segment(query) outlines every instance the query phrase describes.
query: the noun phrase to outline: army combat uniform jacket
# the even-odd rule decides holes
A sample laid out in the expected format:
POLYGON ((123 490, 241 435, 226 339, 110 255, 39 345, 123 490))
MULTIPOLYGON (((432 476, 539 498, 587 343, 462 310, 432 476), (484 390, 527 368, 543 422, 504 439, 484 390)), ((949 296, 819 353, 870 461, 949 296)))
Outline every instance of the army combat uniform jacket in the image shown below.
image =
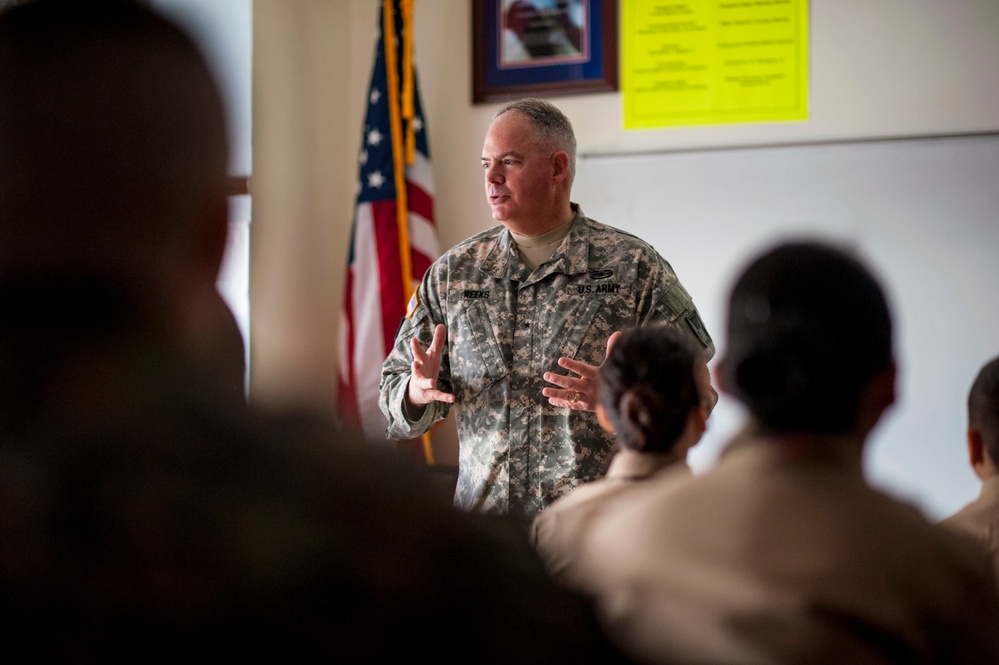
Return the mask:
POLYGON ((520 257, 510 233, 501 225, 472 237, 449 250, 428 269, 397 334, 395 347, 383 365, 379 404, 389 420, 389 438, 416 438, 447 414, 452 404, 431 403, 416 422, 406 417, 405 402, 412 360, 410 342, 415 335, 426 348, 432 339, 434 327, 442 322, 447 328, 447 342, 442 354, 438 388, 454 394, 459 445, 459 471, 454 502, 464 509, 512 516, 528 524, 550 502, 579 484, 600 477, 607 469, 614 440, 601 429, 593 413, 551 406, 542 394, 544 372, 568 373, 556 363, 563 356, 596 365, 603 361, 607 339, 614 331, 660 321, 683 328, 713 353, 714 347, 691 298, 668 263, 649 244, 632 235, 587 218, 576 205, 571 229, 552 258, 532 271, 520 257))

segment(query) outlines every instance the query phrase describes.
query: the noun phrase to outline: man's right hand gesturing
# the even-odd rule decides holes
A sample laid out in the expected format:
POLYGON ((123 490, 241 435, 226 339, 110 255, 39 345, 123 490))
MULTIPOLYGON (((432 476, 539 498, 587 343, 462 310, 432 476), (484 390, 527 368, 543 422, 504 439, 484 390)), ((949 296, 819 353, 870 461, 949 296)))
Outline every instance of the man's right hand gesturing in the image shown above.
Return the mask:
POLYGON ((421 412, 426 405, 436 401, 452 403, 456 400, 453 394, 438 390, 436 386, 439 373, 442 352, 446 339, 446 328, 443 324, 439 324, 435 327, 433 339, 429 347, 425 351, 418 339, 414 337, 411 341, 411 346, 413 358, 407 396, 411 405, 421 412))

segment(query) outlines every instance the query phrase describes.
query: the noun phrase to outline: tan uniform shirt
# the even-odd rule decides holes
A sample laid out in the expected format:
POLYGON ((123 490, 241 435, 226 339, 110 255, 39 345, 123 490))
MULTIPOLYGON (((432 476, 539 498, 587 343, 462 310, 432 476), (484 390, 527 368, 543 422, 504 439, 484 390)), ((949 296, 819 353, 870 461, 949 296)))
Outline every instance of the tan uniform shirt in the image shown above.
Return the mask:
POLYGON ((747 432, 738 435, 711 471, 646 495, 643 502, 595 522, 586 537, 580 568, 598 595, 601 612, 613 636, 642 660, 673 663, 854 665, 872 663, 999 663, 999 597, 986 562, 973 544, 928 522, 917 510, 868 487, 862 475, 862 445, 856 440, 835 439, 787 444, 747 432))
POLYGON ((669 482, 690 476, 689 466, 672 454, 642 453, 622 448, 615 454, 605 477, 582 485, 556 500, 536 517, 531 526, 531 540, 544 561, 550 574, 576 587, 574 566, 583 535, 597 515, 614 510, 616 505, 628 505, 628 499, 634 496, 642 487, 651 483, 669 482))
POLYGON ((971 536, 985 548, 991 558, 996 575, 999 580, 999 476, 994 476, 984 481, 978 498, 967 505, 950 517, 943 521, 944 526, 956 529, 971 536))

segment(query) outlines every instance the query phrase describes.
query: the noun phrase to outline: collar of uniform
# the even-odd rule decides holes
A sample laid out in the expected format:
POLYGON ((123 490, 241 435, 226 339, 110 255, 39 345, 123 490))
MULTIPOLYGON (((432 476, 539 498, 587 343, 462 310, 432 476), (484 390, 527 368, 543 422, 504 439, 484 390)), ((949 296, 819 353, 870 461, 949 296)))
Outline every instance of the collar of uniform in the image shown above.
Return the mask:
POLYGON ((553 257, 553 261, 561 256, 563 270, 566 274, 573 275, 585 273, 589 270, 589 244, 590 226, 587 218, 578 204, 572 203, 570 205, 575 214, 573 220, 573 224, 563 244, 553 257))
POLYGON ((518 271, 525 266, 517 254, 516 247, 511 234, 502 224, 492 230, 496 233, 491 240, 480 265, 480 270, 488 275, 499 278, 513 278, 512 271, 518 271))
POLYGON ((739 464, 738 460, 754 465, 767 466, 783 465, 795 467, 832 468, 843 473, 863 478, 863 444, 854 437, 846 435, 814 434, 776 435, 767 432, 752 421, 730 441, 721 454, 720 464, 739 464), (756 461, 748 463, 749 458, 756 461))
POLYGON ((671 453, 645 453, 623 448, 617 451, 613 457, 607 472, 606 477, 611 480, 640 480, 646 478, 667 467, 676 466, 686 468, 686 464, 675 455, 671 453))
MULTIPOLYGON (((545 276, 551 272, 562 272, 572 275, 588 272, 588 248, 590 228, 579 204, 571 203, 570 206, 574 213, 573 222, 568 234, 553 256, 539 268, 543 268, 545 276)), ((485 255, 480 269, 486 274, 499 278, 525 280, 532 272, 520 257, 510 231, 501 226, 494 243, 485 255)))

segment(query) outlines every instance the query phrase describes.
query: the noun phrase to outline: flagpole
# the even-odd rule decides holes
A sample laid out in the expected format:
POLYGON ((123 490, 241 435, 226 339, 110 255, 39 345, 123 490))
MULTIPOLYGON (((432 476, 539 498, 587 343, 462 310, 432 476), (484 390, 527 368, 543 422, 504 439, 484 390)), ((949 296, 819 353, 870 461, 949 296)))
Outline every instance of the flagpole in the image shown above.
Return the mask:
POLYGON ((396 206, 404 293, 409 293, 413 290, 411 259, 408 251, 409 243, 407 187, 405 179, 404 140, 401 123, 399 82, 397 65, 394 8, 394 0, 384 0, 383 23, 383 41, 385 49, 386 75, 388 83, 390 126, 392 144, 396 193, 396 206))
MULTIPOLYGON (((401 112, 400 87, 397 65, 394 0, 383 0, 383 41, 385 50, 386 74, 388 85, 390 125, 392 140, 398 232, 404 294, 411 294, 415 287, 412 275, 412 261, 409 253, 408 194, 405 175, 406 154, 409 150, 404 150, 408 143, 403 133, 401 112)), ((421 436, 425 461, 429 466, 434 464, 433 451, 429 432, 421 436)), ((409 0, 403 12, 403 30, 404 36, 411 28, 412 0, 409 0)), ((403 60, 408 67, 412 66, 411 53, 404 53, 403 60)), ((407 89, 407 104, 412 107, 412 91, 407 89)), ((404 39, 405 46, 411 50, 411 39, 404 39)), ((411 74, 407 73, 407 82, 410 86, 411 74)), ((411 109, 408 115, 412 116, 411 109)))

